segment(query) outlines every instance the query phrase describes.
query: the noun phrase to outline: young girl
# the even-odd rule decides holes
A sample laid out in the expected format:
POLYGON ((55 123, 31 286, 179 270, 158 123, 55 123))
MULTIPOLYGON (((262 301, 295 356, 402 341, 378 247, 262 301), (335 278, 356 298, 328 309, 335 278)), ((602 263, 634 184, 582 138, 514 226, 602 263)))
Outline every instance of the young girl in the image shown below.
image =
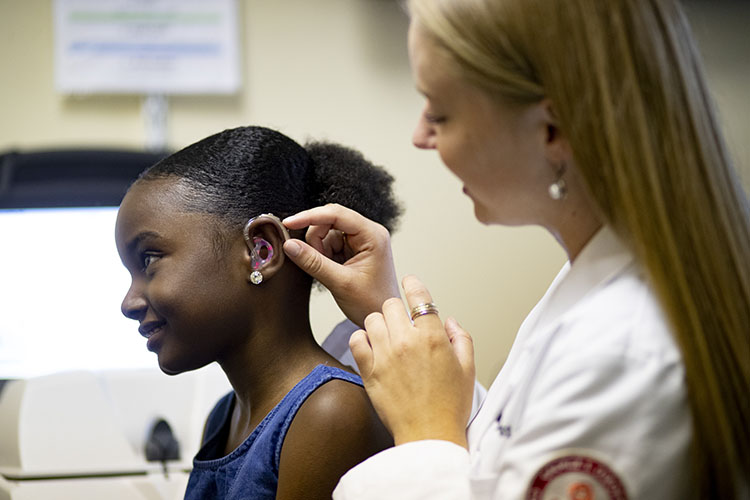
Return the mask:
POLYGON ((313 338, 309 321, 309 301, 312 279, 286 258, 281 248, 288 235, 277 219, 320 204, 339 202, 391 227, 400 212, 391 192, 392 177, 354 151, 335 144, 314 143, 303 147, 281 133, 261 127, 241 127, 210 136, 172 155, 143 172, 123 199, 116 223, 117 249, 133 280, 122 304, 123 315, 140 322, 139 331, 166 374, 177 374, 218 362, 235 390, 219 401, 207 420, 202 447, 195 458, 185 498, 240 499, 328 498, 344 471, 393 443, 367 399, 359 377, 320 348, 313 338))

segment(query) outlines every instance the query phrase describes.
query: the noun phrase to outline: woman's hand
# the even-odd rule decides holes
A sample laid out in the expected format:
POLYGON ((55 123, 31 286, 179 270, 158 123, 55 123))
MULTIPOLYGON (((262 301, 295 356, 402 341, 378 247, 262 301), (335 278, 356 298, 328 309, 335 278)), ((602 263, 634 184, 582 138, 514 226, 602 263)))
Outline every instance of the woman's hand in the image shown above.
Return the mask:
POLYGON ((307 210, 286 218, 283 223, 291 230, 309 227, 306 234, 308 244, 296 239, 287 240, 283 247, 286 255, 302 269, 323 284, 332 294, 338 305, 350 320, 362 327, 366 316, 371 312, 380 311, 384 301, 392 297, 400 297, 399 293, 390 245, 390 235, 384 227, 343 206, 331 204, 307 210))
MULTIPOLYGON (((396 444, 425 439, 439 439, 451 441, 467 448, 466 428, 471 411, 475 373, 472 338, 450 317, 444 326, 437 314, 427 314, 416 317, 413 324, 400 299, 388 299, 383 306, 383 312, 370 314, 365 321, 366 331, 355 332, 350 339, 350 347, 359 367, 367 391, 381 419, 392 434, 396 444)), ((418 305, 432 302, 429 292, 415 276, 406 276, 402 283, 410 311, 418 305)))

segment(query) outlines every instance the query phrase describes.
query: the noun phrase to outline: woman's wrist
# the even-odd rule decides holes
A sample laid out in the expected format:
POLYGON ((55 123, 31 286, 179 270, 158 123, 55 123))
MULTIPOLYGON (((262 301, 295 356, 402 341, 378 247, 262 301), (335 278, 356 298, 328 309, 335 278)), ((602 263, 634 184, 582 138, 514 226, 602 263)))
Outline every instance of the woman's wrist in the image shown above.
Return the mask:
POLYGON ((440 428, 434 428, 432 429, 420 429, 406 430, 394 432, 394 443, 396 446, 416 441, 431 440, 439 440, 451 442, 468 450, 468 444, 465 429, 460 430, 440 428))

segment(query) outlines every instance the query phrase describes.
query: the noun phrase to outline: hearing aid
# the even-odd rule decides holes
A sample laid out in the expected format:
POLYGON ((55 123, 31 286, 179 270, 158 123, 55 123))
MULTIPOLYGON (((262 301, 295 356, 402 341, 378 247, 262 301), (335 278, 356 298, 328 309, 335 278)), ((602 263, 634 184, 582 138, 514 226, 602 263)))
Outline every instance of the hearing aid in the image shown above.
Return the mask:
POLYGON ((263 238, 250 236, 250 232, 254 224, 261 222, 268 222, 276 226, 280 232, 284 241, 290 238, 288 231, 279 218, 270 213, 260 215, 250 219, 245 225, 243 230, 243 234, 251 253, 251 264, 253 271, 250 277, 250 281, 254 284, 259 285, 263 280, 263 276, 259 269, 273 258, 274 254, 273 246, 263 238))
POLYGON ((264 239, 257 237, 253 238, 254 245, 251 249, 252 269, 257 270, 272 259, 274 254, 273 246, 264 239), (263 256, 263 250, 266 250, 264 258, 263 256))

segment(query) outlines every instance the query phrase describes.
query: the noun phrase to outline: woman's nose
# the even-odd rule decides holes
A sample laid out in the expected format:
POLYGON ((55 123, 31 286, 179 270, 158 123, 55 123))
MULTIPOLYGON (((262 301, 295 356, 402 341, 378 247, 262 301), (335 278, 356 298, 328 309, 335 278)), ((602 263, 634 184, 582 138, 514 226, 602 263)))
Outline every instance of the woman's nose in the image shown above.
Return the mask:
POLYGON ((413 144, 418 148, 423 149, 435 149, 436 145, 435 140, 435 132, 433 127, 426 118, 424 113, 422 113, 419 118, 418 122, 413 133, 412 140, 413 144))
POLYGON ((132 284, 121 304, 121 310, 123 315, 130 319, 141 321, 145 316, 148 306, 143 294, 136 289, 135 284, 132 284))

